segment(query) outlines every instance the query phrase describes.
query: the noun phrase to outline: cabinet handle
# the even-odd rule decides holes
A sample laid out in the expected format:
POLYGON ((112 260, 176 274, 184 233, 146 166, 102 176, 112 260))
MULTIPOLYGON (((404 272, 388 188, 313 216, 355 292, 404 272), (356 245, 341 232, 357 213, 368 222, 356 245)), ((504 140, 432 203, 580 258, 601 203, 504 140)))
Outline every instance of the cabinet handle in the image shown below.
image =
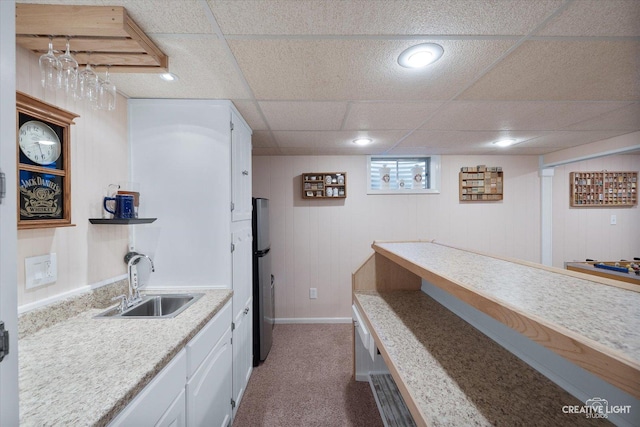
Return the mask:
POLYGON ((242 175, 248 176, 249 174, 248 170, 243 170, 242 173, 242 175))
POLYGON ((244 311, 244 314, 248 314, 249 310, 250 310, 249 307, 246 307, 244 311))

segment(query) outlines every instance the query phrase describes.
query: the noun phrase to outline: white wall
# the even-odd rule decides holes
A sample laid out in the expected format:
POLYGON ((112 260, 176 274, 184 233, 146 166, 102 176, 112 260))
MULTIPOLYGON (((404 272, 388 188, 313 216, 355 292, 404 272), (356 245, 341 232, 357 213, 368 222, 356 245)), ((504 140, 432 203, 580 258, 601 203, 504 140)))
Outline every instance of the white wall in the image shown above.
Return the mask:
POLYGON ((351 275, 372 251, 370 247, 373 240, 400 240, 435 239, 439 242, 505 256, 539 262, 540 246, 540 187, 538 173, 538 158, 534 156, 442 156, 442 193, 437 195, 366 195, 366 156, 285 156, 253 157, 253 196, 271 198, 271 236, 274 274, 276 278, 276 317, 280 319, 295 318, 350 318, 351 290, 351 275), (503 202, 463 203, 458 201, 458 173, 461 166, 474 166, 480 164, 503 167, 505 179, 504 188, 505 193, 503 202), (302 200, 300 175, 305 172, 327 172, 347 171, 348 198, 341 200, 302 200), (318 300, 309 300, 309 287, 318 288, 318 300))
POLYGON ((90 225, 88 218, 101 216, 101 202, 108 184, 128 181, 129 157, 127 135, 127 102, 122 96, 118 96, 116 112, 95 111, 81 102, 66 101, 62 95, 42 88, 39 80, 38 57, 23 48, 17 48, 16 57, 17 82, 15 86, 18 90, 80 115, 71 128, 72 200, 71 221, 77 226, 36 230, 23 230, 18 232, 17 260, 18 264, 18 306, 28 304, 125 274, 126 266, 122 258, 127 250, 129 232, 126 226, 90 225), (58 279, 56 283, 29 290, 25 288, 24 258, 54 252, 58 261, 58 279))
POLYGON ((610 261, 640 257, 640 208, 636 206, 631 208, 592 208, 570 208, 569 173, 581 171, 640 171, 640 155, 627 154, 599 158, 578 162, 556 167, 553 179, 553 266, 564 267, 564 262, 578 260, 583 262, 586 258, 610 261), (617 225, 610 225, 611 215, 616 215, 617 225))

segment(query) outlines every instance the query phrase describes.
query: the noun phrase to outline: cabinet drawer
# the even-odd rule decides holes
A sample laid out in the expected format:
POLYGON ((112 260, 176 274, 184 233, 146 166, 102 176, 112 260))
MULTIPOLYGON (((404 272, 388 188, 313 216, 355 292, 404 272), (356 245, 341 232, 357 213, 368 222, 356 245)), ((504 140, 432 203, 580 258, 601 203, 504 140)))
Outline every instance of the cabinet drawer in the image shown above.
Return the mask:
POLYGON ((186 369, 186 353, 183 349, 174 358, 133 400, 112 422, 109 426, 153 426, 160 421, 165 412, 184 389, 185 385, 186 369))
POLYGON ((358 309, 355 304, 352 307, 352 315, 355 329, 360 336, 362 342, 366 350, 367 349, 372 360, 375 360, 375 356, 377 351, 376 345, 372 335, 367 328, 358 309))
POLYGON ((231 301, 229 301, 186 346, 187 350, 187 378, 191 377, 224 334, 226 329, 231 325, 232 319, 231 301))

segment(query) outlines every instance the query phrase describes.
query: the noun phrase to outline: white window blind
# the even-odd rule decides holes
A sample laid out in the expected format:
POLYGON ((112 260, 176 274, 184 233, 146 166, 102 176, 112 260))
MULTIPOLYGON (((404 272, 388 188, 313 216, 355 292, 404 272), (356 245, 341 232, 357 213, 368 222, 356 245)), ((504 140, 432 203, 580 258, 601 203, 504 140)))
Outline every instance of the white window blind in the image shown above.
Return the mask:
POLYGON ((429 169, 430 164, 429 159, 424 157, 420 158, 382 158, 372 157, 370 165, 370 175, 371 189, 377 190, 382 189, 382 171, 386 168, 390 168, 390 174, 389 189, 401 189, 405 188, 418 189, 424 189, 429 188, 429 180, 430 176, 429 169), (416 167, 421 168, 420 186, 414 185, 414 171, 416 167))
POLYGON ((435 155, 429 156, 392 156, 380 155, 378 156, 368 156, 367 168, 368 194, 386 194, 439 193, 440 177, 440 156, 435 155), (384 181, 385 175, 388 182, 384 181))

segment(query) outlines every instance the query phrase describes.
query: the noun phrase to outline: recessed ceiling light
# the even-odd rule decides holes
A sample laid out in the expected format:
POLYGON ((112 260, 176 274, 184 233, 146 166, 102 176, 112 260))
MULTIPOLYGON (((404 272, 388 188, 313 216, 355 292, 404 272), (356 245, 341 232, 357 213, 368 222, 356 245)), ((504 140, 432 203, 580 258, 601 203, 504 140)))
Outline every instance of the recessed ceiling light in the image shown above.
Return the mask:
POLYGON ((398 58, 398 63, 402 66, 408 68, 422 68, 437 61, 443 54, 444 50, 440 45, 433 43, 423 43, 410 47, 401 53, 398 58))
POLYGON ((503 139, 493 142, 493 144, 498 146, 501 147, 507 147, 512 145, 516 143, 516 140, 514 139, 503 139))
POLYGON ((353 143, 362 146, 370 144, 372 141, 372 139, 368 138, 358 138, 354 140, 353 139, 353 143))
POLYGON ((178 79, 177 75, 173 74, 174 73, 166 72, 168 73, 164 73, 160 74, 160 78, 161 78, 166 81, 175 81, 178 79))

